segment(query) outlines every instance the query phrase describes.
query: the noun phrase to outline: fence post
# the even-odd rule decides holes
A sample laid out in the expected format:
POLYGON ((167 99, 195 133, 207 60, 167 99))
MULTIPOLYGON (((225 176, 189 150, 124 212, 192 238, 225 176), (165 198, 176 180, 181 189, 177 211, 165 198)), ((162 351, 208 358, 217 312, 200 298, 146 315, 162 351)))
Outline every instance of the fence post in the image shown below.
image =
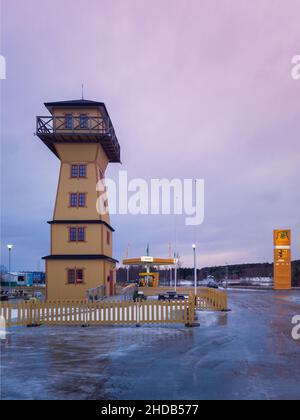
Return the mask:
POLYGON ((195 303, 197 298, 196 295, 192 294, 190 296, 190 302, 189 309, 190 307, 189 314, 189 321, 191 325, 194 322, 195 318, 195 312, 196 308, 195 303))
POLYGON ((230 310, 228 307, 228 296, 227 292, 222 292, 224 293, 223 298, 223 306, 222 311, 227 312, 231 311, 230 310))
POLYGON ((136 327, 140 327, 140 300, 141 299, 137 298, 136 303, 136 327))
MULTIPOLYGON (((26 310, 27 312, 27 318, 26 316, 27 323, 27 327, 38 327, 41 325, 40 322, 40 314, 41 306, 39 302, 35 301, 28 301, 26 310)), ((23 315, 25 315, 24 312, 23 315)))
POLYGON ((30 300, 27 305, 27 327, 31 327, 32 325, 32 306, 30 300))
POLYGON ((88 300, 86 299, 82 302, 83 318, 83 322, 82 327, 87 327, 88 325, 88 320, 87 322, 88 316, 88 300))
POLYGON ((188 317, 187 322, 185 326, 188 327, 199 327, 200 325, 197 321, 196 323, 195 314, 196 307, 195 305, 197 297, 197 296, 192 293, 189 294, 188 307, 188 317))

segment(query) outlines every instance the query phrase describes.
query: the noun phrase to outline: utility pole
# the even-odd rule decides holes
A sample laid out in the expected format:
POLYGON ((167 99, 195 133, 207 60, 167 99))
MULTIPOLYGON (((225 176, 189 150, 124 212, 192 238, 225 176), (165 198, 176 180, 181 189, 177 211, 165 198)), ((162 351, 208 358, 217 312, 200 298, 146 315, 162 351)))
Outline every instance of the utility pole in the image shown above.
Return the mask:
MULTIPOLYGON (((128 285, 129 282, 129 274, 130 266, 129 264, 126 268, 126 281, 128 285)), ((128 259, 129 253, 129 251, 130 243, 128 243, 125 253, 125 259, 128 259)))
POLYGON ((7 246, 9 253, 9 293, 11 293, 11 253, 13 246, 14 245, 7 245, 7 246))
POLYGON ((194 291, 196 297, 197 294, 197 275, 196 258, 196 244, 194 244, 192 245, 194 257, 194 291))
POLYGON ((228 263, 226 263, 226 269, 225 280, 225 284, 227 290, 228 288, 228 263))
POLYGON ((175 287, 175 292, 177 292, 177 269, 178 259, 176 255, 177 254, 174 254, 175 264, 175 271, 174 275, 175 287))
MULTIPOLYGON (((172 246, 170 241, 169 243, 169 258, 171 258, 172 250, 172 246)), ((172 266, 170 266, 170 288, 172 285, 172 266)))

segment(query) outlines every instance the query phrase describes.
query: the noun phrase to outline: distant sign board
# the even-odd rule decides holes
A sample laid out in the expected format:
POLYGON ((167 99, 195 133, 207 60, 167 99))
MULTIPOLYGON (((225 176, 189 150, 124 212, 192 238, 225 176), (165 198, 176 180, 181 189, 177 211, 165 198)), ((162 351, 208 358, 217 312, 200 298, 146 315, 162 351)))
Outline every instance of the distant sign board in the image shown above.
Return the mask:
POLYGON ((291 231, 289 230, 275 230, 274 233, 274 245, 277 246, 285 246, 283 245, 290 246, 291 244, 291 231))
POLYGON ((291 283, 291 230, 274 230, 274 286, 275 290, 287 290, 291 289, 292 284, 291 283))
POLYGON ((141 262, 152 263, 153 263, 154 258, 152 257, 146 256, 142 256, 141 258, 141 262))

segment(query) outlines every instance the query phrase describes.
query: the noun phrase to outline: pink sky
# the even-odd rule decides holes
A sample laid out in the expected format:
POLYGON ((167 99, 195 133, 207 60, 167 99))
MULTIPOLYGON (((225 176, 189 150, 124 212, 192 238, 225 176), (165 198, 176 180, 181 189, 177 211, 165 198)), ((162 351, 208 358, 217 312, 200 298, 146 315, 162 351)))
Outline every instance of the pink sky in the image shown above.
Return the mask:
MULTIPOLYGON (((300 124, 300 82, 291 78, 291 58, 300 53, 300 1, 256 0, 252 1, 234 0, 162 0, 158 1, 100 0, 76 1, 2 0, 1 53, 7 59, 7 80, 1 81, 2 159, 3 183, 2 195, 3 243, 15 243, 15 268, 37 269, 40 257, 49 253, 49 228, 45 221, 51 219, 55 196, 59 162, 33 135, 36 115, 46 114, 42 102, 79 98, 81 93, 81 82, 85 83, 85 97, 106 102, 121 145, 123 169, 129 170, 129 177, 154 178, 204 178, 206 182, 206 216, 204 224, 196 229, 185 227, 181 218, 177 222, 178 249, 186 265, 191 263, 191 242, 198 243, 200 265, 272 261, 272 229, 281 227, 293 229, 293 258, 300 258, 299 190, 300 124)), ((174 217, 117 217, 111 219, 115 229, 115 257, 122 259, 127 242, 132 241, 131 255, 143 254, 149 241, 152 255, 168 255, 168 242, 174 240, 174 217)), ((109 171, 109 176, 116 177, 119 166, 114 164, 109 171)))

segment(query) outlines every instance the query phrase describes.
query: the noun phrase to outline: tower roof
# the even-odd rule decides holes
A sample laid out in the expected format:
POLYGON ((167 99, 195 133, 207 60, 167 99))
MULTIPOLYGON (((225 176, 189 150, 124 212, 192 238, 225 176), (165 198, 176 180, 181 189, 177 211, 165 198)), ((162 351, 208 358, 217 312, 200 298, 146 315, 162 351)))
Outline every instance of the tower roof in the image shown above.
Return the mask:
POLYGON ((120 162, 120 147, 108 112, 104 103, 102 102, 83 99, 74 100, 50 102, 43 103, 52 116, 37 116, 37 129, 36 134, 56 156, 58 156, 55 144, 59 142, 78 143, 100 143, 110 162, 120 162), (62 110, 75 109, 82 110, 82 108, 91 109, 98 108, 100 112, 98 116, 87 116, 87 125, 84 129, 80 125, 80 117, 74 115, 73 118, 76 123, 69 128, 65 126, 65 118, 63 115, 59 116, 54 113, 54 109, 62 110))
POLYGON ((67 108, 65 107, 72 108, 80 108, 84 107, 91 108, 100 107, 104 109, 107 115, 108 116, 109 116, 108 112, 104 103, 102 102, 90 100, 82 99, 79 99, 75 100, 60 101, 50 102, 44 103, 45 107, 49 110, 50 114, 53 108, 67 108))

